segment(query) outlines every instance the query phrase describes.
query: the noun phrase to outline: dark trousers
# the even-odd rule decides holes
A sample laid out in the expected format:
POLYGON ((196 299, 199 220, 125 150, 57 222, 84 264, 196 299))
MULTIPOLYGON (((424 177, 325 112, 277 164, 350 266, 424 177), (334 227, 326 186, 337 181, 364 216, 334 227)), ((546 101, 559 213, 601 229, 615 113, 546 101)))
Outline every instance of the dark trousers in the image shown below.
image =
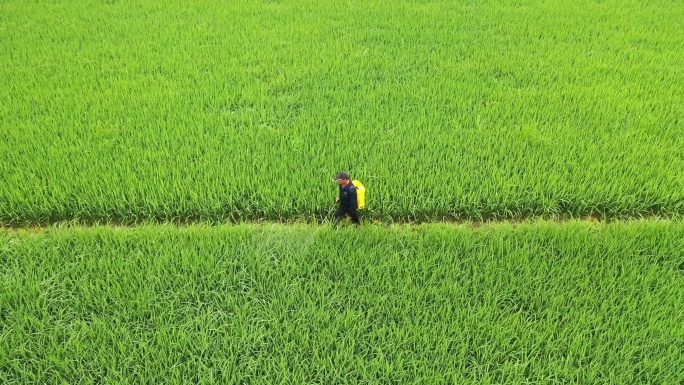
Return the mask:
POLYGON ((345 207, 340 206, 336 211, 334 221, 332 226, 336 227, 341 219, 346 216, 350 216, 353 223, 358 226, 360 225, 360 221, 357 210, 349 210, 345 207))

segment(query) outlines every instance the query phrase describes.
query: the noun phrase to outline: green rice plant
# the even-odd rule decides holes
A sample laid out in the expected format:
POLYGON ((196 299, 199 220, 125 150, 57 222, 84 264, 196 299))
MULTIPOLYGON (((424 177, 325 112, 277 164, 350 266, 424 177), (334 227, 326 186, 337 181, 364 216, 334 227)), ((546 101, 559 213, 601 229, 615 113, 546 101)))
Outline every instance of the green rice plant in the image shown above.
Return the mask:
POLYGON ((182 228, 169 226, 57 228, 0 232, 0 380, 3 384, 102 383, 156 384, 161 383, 263 383, 586 384, 678 384, 684 382, 684 224, 680 222, 639 221, 603 224, 570 221, 488 225, 482 227, 437 225, 378 227, 334 231, 328 226, 283 225, 193 226, 182 228))
POLYGON ((369 217, 395 220, 512 218, 536 216, 553 217, 677 215, 684 213, 683 71, 684 36, 681 32, 684 3, 666 0, 634 1, 404 1, 384 3, 286 0, 274 2, 230 1, 159 2, 148 0, 25 1, 9 0, 0 4, 0 221, 14 223, 67 220, 178 220, 192 218, 212 220, 322 218, 331 206, 336 191, 329 178, 343 168, 369 187, 369 217))

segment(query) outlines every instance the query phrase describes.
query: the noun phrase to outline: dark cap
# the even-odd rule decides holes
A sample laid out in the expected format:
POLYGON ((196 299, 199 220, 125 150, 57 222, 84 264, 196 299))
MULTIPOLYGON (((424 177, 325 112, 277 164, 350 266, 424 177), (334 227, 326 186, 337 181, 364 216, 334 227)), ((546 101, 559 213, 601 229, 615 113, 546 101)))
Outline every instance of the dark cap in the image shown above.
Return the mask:
POLYGON ((335 182, 340 181, 338 180, 350 179, 348 174, 345 172, 339 172, 332 180, 335 182))

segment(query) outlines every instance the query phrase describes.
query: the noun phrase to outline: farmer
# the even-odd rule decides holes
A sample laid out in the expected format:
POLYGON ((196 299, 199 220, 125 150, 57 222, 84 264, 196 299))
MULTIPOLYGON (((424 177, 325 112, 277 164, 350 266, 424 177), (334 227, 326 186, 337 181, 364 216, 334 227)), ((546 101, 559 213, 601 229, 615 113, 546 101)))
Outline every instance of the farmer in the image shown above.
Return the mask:
POLYGON ((344 215, 351 217, 353 223, 359 226, 360 222, 357 210, 357 192, 355 187, 351 182, 349 176, 346 172, 339 172, 333 179, 333 181, 338 183, 340 191, 339 196, 335 200, 341 204, 336 211, 333 226, 336 227, 340 220, 344 215))

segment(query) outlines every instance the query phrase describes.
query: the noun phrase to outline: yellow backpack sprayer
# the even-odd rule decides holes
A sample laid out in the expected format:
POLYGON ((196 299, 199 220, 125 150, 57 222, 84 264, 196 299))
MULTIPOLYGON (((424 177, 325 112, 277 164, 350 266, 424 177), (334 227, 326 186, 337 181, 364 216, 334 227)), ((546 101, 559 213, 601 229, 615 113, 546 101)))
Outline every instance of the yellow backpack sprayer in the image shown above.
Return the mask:
POLYGON ((364 185, 358 180, 353 180, 352 183, 356 189, 357 191, 357 201, 358 209, 362 209, 365 208, 365 197, 366 189, 364 185))

